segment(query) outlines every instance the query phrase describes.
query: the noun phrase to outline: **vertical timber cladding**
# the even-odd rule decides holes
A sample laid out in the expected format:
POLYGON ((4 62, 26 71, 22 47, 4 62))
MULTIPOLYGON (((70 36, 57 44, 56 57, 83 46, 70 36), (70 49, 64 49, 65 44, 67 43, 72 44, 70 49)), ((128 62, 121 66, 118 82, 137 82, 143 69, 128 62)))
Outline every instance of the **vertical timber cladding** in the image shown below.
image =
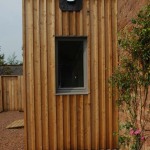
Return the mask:
POLYGON ((114 90, 109 87, 108 80, 117 64, 117 5, 117 0, 83 0, 83 9, 79 12, 62 12, 59 7, 59 0, 24 0, 23 6, 24 24, 24 59, 25 63, 24 67, 25 83, 25 120, 26 124, 25 128, 26 132, 26 149, 31 150, 42 149, 47 150, 68 149, 91 149, 95 150, 102 149, 110 149, 117 148, 117 137, 113 137, 113 132, 117 131, 118 127, 117 123, 118 119, 118 113, 115 103, 116 95, 114 90), (89 94, 83 95, 62 95, 56 96, 55 91, 55 36, 87 36, 88 60, 88 82, 89 94))

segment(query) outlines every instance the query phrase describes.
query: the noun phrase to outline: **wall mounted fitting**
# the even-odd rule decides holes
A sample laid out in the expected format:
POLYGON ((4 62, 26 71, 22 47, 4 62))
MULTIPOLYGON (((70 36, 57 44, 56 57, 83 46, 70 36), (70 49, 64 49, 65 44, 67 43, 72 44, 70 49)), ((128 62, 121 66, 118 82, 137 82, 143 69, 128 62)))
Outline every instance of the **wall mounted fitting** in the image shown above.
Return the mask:
POLYGON ((82 9, 83 1, 84 0, 59 0, 59 6, 62 11, 80 11, 82 9))

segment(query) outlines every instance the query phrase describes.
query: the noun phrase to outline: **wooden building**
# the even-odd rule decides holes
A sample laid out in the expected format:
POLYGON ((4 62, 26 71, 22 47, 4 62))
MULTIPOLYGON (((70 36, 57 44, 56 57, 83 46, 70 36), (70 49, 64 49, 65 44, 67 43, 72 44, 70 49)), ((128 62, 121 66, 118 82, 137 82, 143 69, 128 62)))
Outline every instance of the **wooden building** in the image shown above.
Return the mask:
POLYGON ((115 101, 116 99, 116 91, 111 88, 108 83, 108 80, 117 64, 117 0, 73 0, 72 2, 69 0, 23 0, 24 34, 24 73, 25 89, 24 93, 25 103, 25 126, 26 150, 64 150, 89 150, 110 149, 114 149, 118 147, 118 138, 112 134, 118 130, 118 112, 115 101))

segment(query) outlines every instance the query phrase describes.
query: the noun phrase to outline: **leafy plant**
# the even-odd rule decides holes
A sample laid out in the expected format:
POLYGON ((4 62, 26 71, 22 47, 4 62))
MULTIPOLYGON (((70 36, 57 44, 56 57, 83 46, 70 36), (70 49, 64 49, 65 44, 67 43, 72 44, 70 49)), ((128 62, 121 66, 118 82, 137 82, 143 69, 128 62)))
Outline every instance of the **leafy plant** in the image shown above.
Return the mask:
POLYGON ((120 59, 118 67, 114 73, 111 78, 111 85, 118 88, 118 98, 117 103, 119 107, 120 113, 124 118, 118 122, 121 122, 118 129, 120 129, 119 133, 119 142, 121 146, 124 146, 131 150, 140 150, 143 144, 149 137, 149 135, 146 135, 145 129, 148 122, 150 123, 150 99, 148 96, 150 85, 150 3, 145 8, 141 10, 137 16, 137 18, 132 20, 133 28, 122 31, 119 38, 120 54, 120 59))
POLYGON ((8 57, 7 62, 8 65, 21 65, 22 63, 23 62, 19 61, 16 59, 17 57, 15 53, 15 52, 10 56, 8 57))
MULTIPOLYGON (((5 57, 4 54, 0 54, 0 65, 4 65, 5 64, 5 60, 4 59, 5 59, 5 57)), ((1 51, 1 49, 0 50, 1 51)), ((0 47, 1 48, 1 47, 0 47)))
MULTIPOLYGON (((0 75, 11 75, 12 73, 12 71, 10 65, 22 65, 23 63, 22 62, 17 60, 16 57, 17 57, 14 52, 12 55, 13 56, 9 56, 6 63, 5 59, 5 55, 1 53, 0 54, 0 75)), ((0 53, 1 51, 1 45, 0 47, 0 53)))

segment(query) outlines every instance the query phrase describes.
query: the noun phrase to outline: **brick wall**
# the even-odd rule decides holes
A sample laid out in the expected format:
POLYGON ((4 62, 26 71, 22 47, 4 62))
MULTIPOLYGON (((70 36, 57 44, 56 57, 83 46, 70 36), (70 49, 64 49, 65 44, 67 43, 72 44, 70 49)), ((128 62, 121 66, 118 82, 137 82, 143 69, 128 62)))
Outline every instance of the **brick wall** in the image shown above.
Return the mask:
POLYGON ((118 0, 118 31, 119 31, 125 27, 125 26, 130 25, 130 21, 133 17, 134 18, 141 8, 149 2, 150 2, 150 0, 118 0))
MULTIPOLYGON (((126 27, 126 26, 130 26, 131 25, 130 20, 135 17, 141 8, 149 2, 150 2, 150 0, 118 0, 118 31, 120 31, 126 27)), ((150 150, 150 137, 145 143, 142 150, 150 150)), ((148 124, 146 128, 147 131, 146 131, 149 135, 150 133, 150 124, 148 124)), ((119 113, 119 117, 122 118, 123 118, 123 117, 122 113, 119 113)), ((148 95, 149 99, 150 99, 150 94, 148 95)))

